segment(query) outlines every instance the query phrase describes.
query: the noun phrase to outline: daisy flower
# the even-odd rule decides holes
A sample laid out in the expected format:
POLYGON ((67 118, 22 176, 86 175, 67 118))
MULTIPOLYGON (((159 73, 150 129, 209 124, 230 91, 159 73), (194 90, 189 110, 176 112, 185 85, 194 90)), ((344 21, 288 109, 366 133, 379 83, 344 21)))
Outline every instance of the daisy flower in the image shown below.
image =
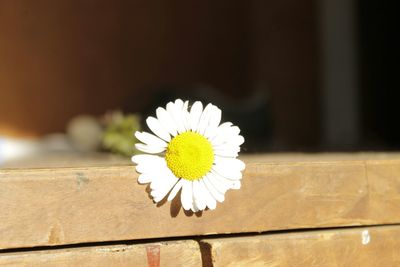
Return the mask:
POLYGON ((185 210, 200 211, 207 208, 215 209, 218 202, 223 202, 226 191, 230 189, 239 189, 241 185, 242 172, 246 165, 237 158, 240 146, 244 142, 244 138, 240 135, 240 129, 229 122, 221 123, 221 109, 209 103, 204 109, 202 103, 197 101, 189 108, 189 103, 178 99, 174 102, 169 102, 165 109, 161 107, 157 108, 155 117, 148 117, 146 121, 149 128, 154 134, 136 131, 135 135, 141 143, 135 144, 136 148, 146 154, 136 155, 131 158, 136 165, 136 170, 140 174, 138 180, 140 184, 150 183, 150 194, 156 203, 161 201, 168 195, 167 201, 171 201, 181 191, 180 197, 182 206, 185 210))

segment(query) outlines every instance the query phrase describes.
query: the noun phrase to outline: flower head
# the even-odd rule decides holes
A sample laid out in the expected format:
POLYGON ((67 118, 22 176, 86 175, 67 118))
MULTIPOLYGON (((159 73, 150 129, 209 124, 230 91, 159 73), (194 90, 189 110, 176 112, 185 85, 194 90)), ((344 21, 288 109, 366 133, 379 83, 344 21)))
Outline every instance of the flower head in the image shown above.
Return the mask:
POLYGON ((159 107, 156 111, 156 117, 148 117, 146 122, 153 134, 145 132, 136 132, 135 135, 141 143, 135 144, 136 148, 146 154, 132 156, 132 161, 137 164, 136 169, 140 174, 138 182, 142 184, 150 183, 151 195, 155 202, 161 202, 168 194, 168 201, 172 200, 181 189, 181 202, 184 209, 196 212, 207 208, 215 210, 217 202, 223 202, 226 191, 230 189, 239 189, 241 185, 242 172, 246 165, 237 158, 240 146, 244 142, 244 138, 240 135, 240 129, 229 122, 221 123, 221 109, 209 103, 204 109, 202 103, 197 101, 189 108, 189 102, 178 99, 174 102, 169 102, 165 108, 159 107))

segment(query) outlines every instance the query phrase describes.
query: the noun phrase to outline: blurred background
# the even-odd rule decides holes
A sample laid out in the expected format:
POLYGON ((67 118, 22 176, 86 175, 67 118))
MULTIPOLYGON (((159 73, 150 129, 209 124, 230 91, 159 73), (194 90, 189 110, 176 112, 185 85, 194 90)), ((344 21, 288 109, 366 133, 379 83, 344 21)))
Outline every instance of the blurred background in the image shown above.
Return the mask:
POLYGON ((398 122, 400 89, 397 77, 398 61, 397 21, 395 1, 348 0, 220 1, 105 1, 0 0, 0 150, 10 150, 10 139, 17 144, 39 139, 54 133, 64 133, 73 118, 83 114, 100 117, 113 110, 119 110, 127 114, 140 114, 142 118, 153 113, 156 107, 176 98, 211 102, 221 107, 225 119, 239 125, 246 140, 243 148, 246 152, 395 150, 400 148, 400 126, 398 122))

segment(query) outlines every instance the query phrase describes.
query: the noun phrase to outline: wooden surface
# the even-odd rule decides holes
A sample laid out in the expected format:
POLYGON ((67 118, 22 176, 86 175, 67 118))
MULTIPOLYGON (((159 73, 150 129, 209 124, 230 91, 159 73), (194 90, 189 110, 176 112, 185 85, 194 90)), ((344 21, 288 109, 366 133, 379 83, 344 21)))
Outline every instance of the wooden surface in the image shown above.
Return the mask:
POLYGON ((6 253, 0 254, 0 266, 11 266, 149 266, 153 267, 164 266, 222 266, 226 267, 233 266, 300 266, 322 266, 326 267, 343 266, 399 266, 400 262, 400 226, 378 226, 374 227, 310 231, 289 233, 258 235, 253 235, 244 237, 210 238, 201 240, 201 246, 194 240, 174 241, 128 245, 101 246, 22 252, 6 253))
POLYGON ((0 248, 10 248, 55 245, 118 240, 134 240, 138 239, 230 233, 257 232, 286 229, 293 229, 400 223, 400 160, 393 156, 386 159, 381 158, 365 160, 333 160, 315 155, 313 161, 310 157, 307 161, 268 161, 266 157, 243 158, 247 165, 241 189, 228 192, 224 203, 218 205, 216 210, 195 214, 185 213, 181 208, 178 200, 158 206, 153 204, 145 190, 146 186, 137 184, 137 176, 133 166, 95 167, 5 170, 0 170, 0 248))
MULTIPOLYGON (((0 165, 0 170, 11 169, 39 169, 60 168, 83 167, 100 167, 127 166, 131 165, 131 161, 129 157, 123 157, 115 154, 105 153, 92 153, 53 152, 55 153, 35 154, 35 155, 8 161, 0 165)), ((335 162, 350 161, 381 160, 400 160, 400 153, 390 152, 392 153, 376 152, 361 152, 357 153, 279 153, 257 154, 241 154, 247 163, 288 163, 295 162, 299 163, 308 162, 335 162)))
POLYGON ((203 241, 208 247, 211 252, 213 265, 215 267, 221 266, 226 267, 249 266, 253 267, 262 266, 277 266, 281 267, 288 266, 309 267, 313 266, 318 267, 335 267, 350 266, 377 267, 381 266, 388 267, 395 267, 400 266, 400 226, 383 226, 383 227, 340 229, 325 231, 313 231, 293 233, 240 237, 217 239, 208 239, 203 241))
POLYGON ((99 167, 122 166, 127 166, 131 164, 130 158, 124 157, 119 155, 107 153, 81 153, 77 152, 73 153, 72 152, 58 153, 53 153, 36 154, 33 156, 29 156, 7 161, 0 165, 0 169, 40 169, 81 167, 99 167))
POLYGON ((131 245, 102 246, 81 248, 49 250, 45 251, 21 252, 0 254, 0 266, 7 266, 94 266, 98 267, 121 266, 136 266, 140 267, 145 266, 151 267, 168 266, 174 267, 179 266, 191 266, 196 267, 201 266, 201 255, 198 243, 190 240, 184 241, 174 241, 159 243, 154 243, 131 245))

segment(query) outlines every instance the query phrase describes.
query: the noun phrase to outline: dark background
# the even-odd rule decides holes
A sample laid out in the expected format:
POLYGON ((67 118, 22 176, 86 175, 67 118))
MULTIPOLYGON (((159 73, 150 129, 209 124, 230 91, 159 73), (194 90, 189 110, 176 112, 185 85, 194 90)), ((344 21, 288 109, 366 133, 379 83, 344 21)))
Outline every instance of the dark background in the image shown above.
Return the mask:
POLYGON ((362 99, 362 116, 364 139, 373 147, 387 150, 400 149, 400 124, 398 123, 400 112, 399 60, 399 43, 396 32, 400 23, 396 10, 398 10, 398 6, 395 1, 360 1, 357 2, 359 6, 358 15, 358 28, 360 65, 360 96, 362 99))
POLYGON ((157 105, 165 105, 166 100, 177 98, 208 100, 222 107, 226 120, 240 125, 246 138, 245 151, 391 150, 400 148, 399 101, 400 94, 397 77, 398 65, 398 27, 395 4, 384 1, 306 0, 260 1, 104 1, 0 0, 0 135, 19 137, 41 136, 50 133, 63 131, 69 119, 79 114, 102 115, 108 110, 121 108, 127 112, 151 113, 157 105))

